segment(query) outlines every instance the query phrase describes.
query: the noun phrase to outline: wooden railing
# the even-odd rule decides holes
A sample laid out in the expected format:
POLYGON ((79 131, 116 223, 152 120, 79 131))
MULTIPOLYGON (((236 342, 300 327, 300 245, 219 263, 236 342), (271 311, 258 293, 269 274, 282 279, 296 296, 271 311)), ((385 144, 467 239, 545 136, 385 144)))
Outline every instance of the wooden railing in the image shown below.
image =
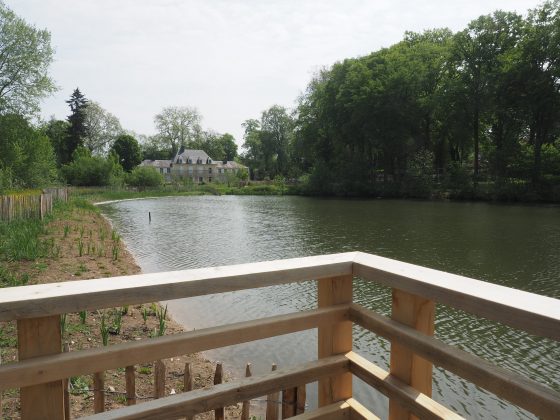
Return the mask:
POLYGON ((92 416, 92 419, 118 418, 123 419, 182 418, 313 382, 319 381, 319 409, 294 417, 300 419, 325 418, 378 418, 353 399, 352 374, 389 397, 389 415, 390 419, 427 418, 460 418, 455 413, 431 398, 432 364, 440 366, 543 418, 559 418, 560 394, 544 385, 444 343, 433 337, 435 301, 538 335, 560 341, 560 301, 547 297, 358 252, 212 268, 20 287, 4 289, 0 295, 0 321, 17 319, 19 362, 0 367, 0 389, 20 388, 21 414, 23 419, 65 419, 63 381, 67 378, 251 341, 314 328, 318 328, 318 359, 300 366, 284 368, 263 376, 254 376, 204 389, 186 392, 92 416), (60 314, 270 286, 316 279, 318 286, 318 309, 311 310, 81 351, 61 352, 60 314), (385 371, 352 351, 352 323, 357 324, 391 341, 390 373, 385 371), (392 287, 392 316, 388 318, 352 303, 353 276, 392 287))

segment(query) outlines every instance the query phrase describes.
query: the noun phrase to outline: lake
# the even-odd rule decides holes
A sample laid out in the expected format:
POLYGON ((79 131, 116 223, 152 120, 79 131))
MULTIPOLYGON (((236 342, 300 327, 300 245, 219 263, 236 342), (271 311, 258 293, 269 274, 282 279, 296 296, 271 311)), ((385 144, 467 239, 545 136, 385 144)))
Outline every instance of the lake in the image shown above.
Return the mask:
MULTIPOLYGON (((112 221, 144 272, 156 272, 261 261, 359 250, 553 297, 560 299, 560 207, 495 205, 484 203, 431 202, 398 200, 353 200, 268 196, 195 196, 125 201, 101 206, 102 210, 112 221), (148 224, 148 211, 153 220, 148 224)), ((436 336, 441 340, 530 377, 560 391, 560 343, 540 338, 439 305, 436 314, 436 336)), ((316 288, 313 282, 169 301, 169 312, 190 330, 316 307, 316 288)), ((253 363, 253 375, 268 372, 273 361, 281 367, 316 359, 316 331, 308 331, 207 352, 207 357, 223 361, 225 368, 241 377, 246 362, 253 363)), ((533 418, 530 414, 512 405, 444 370, 434 368, 433 398, 467 418, 533 418)), ((357 327, 354 331, 355 351, 388 370, 390 345, 387 341, 357 327)), ((364 306, 386 315, 390 313, 390 289, 357 280, 353 299, 364 306)), ((388 401, 385 397, 356 380, 355 394, 358 400, 383 417, 387 414, 388 401)), ((316 387, 307 386, 310 406, 316 405, 316 387)))

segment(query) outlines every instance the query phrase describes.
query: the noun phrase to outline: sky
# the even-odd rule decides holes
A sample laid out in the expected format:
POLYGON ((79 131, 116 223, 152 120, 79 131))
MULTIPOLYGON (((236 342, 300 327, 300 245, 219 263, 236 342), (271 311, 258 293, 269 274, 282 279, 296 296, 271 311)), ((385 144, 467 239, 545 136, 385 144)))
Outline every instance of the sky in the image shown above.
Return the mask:
POLYGON ((243 143, 241 123, 250 118, 259 118, 262 111, 275 104, 293 108, 315 72, 340 60, 363 55, 398 42, 407 30, 415 31, 443 27, 457 31, 465 28, 469 21, 498 9, 524 13, 542 2, 525 0, 368 0, 275 0, 7 0, 3 0, 15 13, 37 27, 49 29, 56 54, 50 72, 60 90, 42 103, 42 117, 63 119, 70 113, 65 101, 77 86, 88 99, 95 101, 118 118, 125 129, 148 135, 155 134, 154 116, 167 106, 195 106, 203 117, 203 128, 234 135, 239 146, 243 143))

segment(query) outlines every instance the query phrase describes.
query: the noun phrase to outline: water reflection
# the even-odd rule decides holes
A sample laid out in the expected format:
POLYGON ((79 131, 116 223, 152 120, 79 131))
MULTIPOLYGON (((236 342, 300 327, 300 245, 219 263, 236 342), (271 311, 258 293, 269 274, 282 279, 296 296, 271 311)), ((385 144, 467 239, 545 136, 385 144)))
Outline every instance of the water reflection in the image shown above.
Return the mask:
MULTIPOLYGON (((558 208, 486 205, 478 203, 446 203, 376 200, 334 200, 293 197, 224 197, 204 196, 132 201, 103 206, 145 272, 172 270, 240 263, 359 250, 559 298, 560 248, 560 213, 558 208), (152 222, 148 224, 148 212, 152 213, 152 222)), ((436 331, 438 338, 560 390, 560 345, 549 340, 537 338, 439 305, 436 317, 436 331)), ((171 313, 189 328, 199 328, 316 307, 316 290, 312 282, 172 301, 168 303, 171 313)), ((247 361, 253 362, 253 374, 268 372, 273 361, 283 366, 315 359, 315 332, 304 332, 214 351, 208 356, 223 360, 239 374, 247 361)), ((442 369, 436 369, 434 377, 434 398, 469 418, 526 418, 529 414, 498 399, 442 369)), ((389 343, 356 327, 354 336, 356 350, 384 368, 388 367, 389 343)), ((360 280, 355 287, 355 301, 386 315, 390 310, 389 289, 360 280)), ((386 397, 357 384, 356 396, 384 417, 387 409, 386 397)), ((310 400, 314 401, 314 391, 310 388, 310 400)))

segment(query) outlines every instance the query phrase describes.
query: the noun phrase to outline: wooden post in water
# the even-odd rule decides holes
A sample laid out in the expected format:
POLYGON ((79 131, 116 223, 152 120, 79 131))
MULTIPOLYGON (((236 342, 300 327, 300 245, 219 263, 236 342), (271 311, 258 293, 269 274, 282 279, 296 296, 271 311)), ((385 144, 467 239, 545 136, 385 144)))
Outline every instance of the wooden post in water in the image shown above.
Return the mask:
MULTIPOLYGON (((278 403, 280 399, 280 395, 277 391, 276 393, 268 394, 267 399, 266 416, 266 420, 278 420, 278 411, 279 405, 278 403)), ((277 365, 273 363, 271 371, 276 371, 277 365)))
MULTIPOLYGON (((69 379, 67 378, 65 379, 64 380, 64 403, 65 419, 70 419, 70 406, 69 379)), ((69 351, 69 345, 68 343, 64 343, 63 350, 63 352, 68 353, 69 351)))
POLYGON ((105 411, 105 401, 104 372, 98 372, 93 375, 94 399, 94 413, 100 413, 105 411))
MULTIPOLYGON (((223 367, 221 362, 217 362, 215 374, 214 379, 214 385, 221 384, 223 380, 223 367)), ((215 420, 224 420, 224 409, 222 406, 221 408, 215 409, 215 420)))
POLYGON ((128 406, 136 404, 136 395, 135 372, 135 366, 128 366, 125 368, 126 390, 126 397, 128 406))
MULTIPOLYGON (((192 390, 193 388, 193 381, 191 367, 190 363, 185 363, 185 365, 183 383, 184 392, 188 392, 192 390)), ((184 420, 191 420, 192 418, 188 416, 184 418, 186 419, 184 420)))
MULTIPOLYGON (((343 321, 332 325, 318 328, 318 358, 324 358, 334 355, 347 353, 352 350, 352 321, 343 321)), ((318 280, 318 304, 319 308, 328 307, 334 305, 352 302, 352 285, 353 279, 352 275, 346 275, 318 280)), ((352 374, 348 372, 335 376, 320 379, 318 389, 318 404, 320 408, 335 402, 345 400, 352 397, 352 374)))
MULTIPOLYGON (((247 401, 243 401, 242 406, 241 420, 247 420, 249 419, 250 405, 250 401, 246 400, 247 401)), ((247 363, 246 367, 245 376, 246 377, 250 377, 252 376, 251 367, 251 363, 247 363)))
MULTIPOLYGON (((20 361, 36 357, 57 354, 62 351, 60 315, 38 318, 17 320, 18 346, 18 357, 20 361)), ((63 380, 20 388, 21 420, 35 419, 39 420, 64 419, 64 401, 63 380)))
POLYGON ((151 212, 149 212, 149 223, 151 223, 151 212))
MULTIPOLYGON (((432 394, 432 364, 416 355, 408 348, 393 342, 391 346, 390 367, 391 374, 430 398, 432 394)), ((397 289, 392 289, 392 319, 411 327, 430 336, 434 335, 435 302, 397 289)), ((415 419, 417 418, 391 398, 389 404, 389 420, 404 420, 415 419)))
POLYGON ((165 365, 162 360, 157 360, 154 365, 154 398, 158 399, 165 396, 165 380, 166 370, 165 365))

